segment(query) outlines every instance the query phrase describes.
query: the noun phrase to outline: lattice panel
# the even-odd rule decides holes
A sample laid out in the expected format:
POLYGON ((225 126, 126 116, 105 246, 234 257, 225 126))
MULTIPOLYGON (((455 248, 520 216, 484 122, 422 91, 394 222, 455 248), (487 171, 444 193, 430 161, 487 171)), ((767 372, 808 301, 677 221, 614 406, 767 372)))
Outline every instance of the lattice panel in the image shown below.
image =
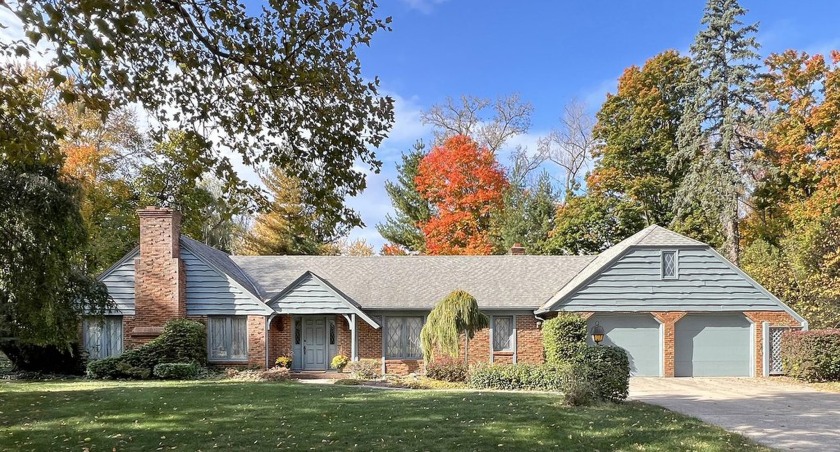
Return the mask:
POLYGON ((512 319, 509 317, 496 317, 494 320, 493 338, 495 351, 507 351, 512 348, 511 339, 513 327, 512 324, 512 319))
POLYGON ((784 374, 783 365, 782 367, 781 350, 782 338, 783 334, 792 328, 780 327, 775 328, 770 328, 770 375, 779 375, 784 374))
POLYGON ((402 356, 401 338, 402 328, 402 319, 398 318, 388 318, 386 327, 387 331, 386 344, 388 356, 402 356))
POLYGON ((422 318, 413 317, 405 319, 405 327, 408 334, 407 339, 408 345, 407 343, 406 357, 418 358, 422 355, 422 351, 420 341, 420 333, 422 329, 422 318))

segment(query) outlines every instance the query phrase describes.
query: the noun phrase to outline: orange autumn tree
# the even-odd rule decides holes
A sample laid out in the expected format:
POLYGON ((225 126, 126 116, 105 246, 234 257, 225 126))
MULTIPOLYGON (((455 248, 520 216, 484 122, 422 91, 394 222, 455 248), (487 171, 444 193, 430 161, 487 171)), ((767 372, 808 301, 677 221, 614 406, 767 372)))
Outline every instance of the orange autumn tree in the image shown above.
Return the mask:
POLYGON ((746 246, 743 261, 743 269, 799 312, 816 328, 840 328, 840 51, 835 51, 828 57, 790 50, 780 54, 773 54, 767 60, 768 71, 760 86, 767 98, 775 99, 769 126, 763 138, 764 150, 756 156, 769 170, 758 180, 746 221, 742 240, 746 246))
POLYGON ((419 194, 433 206, 434 212, 429 220, 419 225, 425 237, 427 254, 466 254, 477 255, 492 254, 495 249, 492 233, 492 215, 503 210, 503 193, 508 184, 503 171, 492 152, 485 148, 479 148, 476 142, 467 136, 459 135, 445 140, 443 144, 434 148, 420 163, 415 181, 419 194))

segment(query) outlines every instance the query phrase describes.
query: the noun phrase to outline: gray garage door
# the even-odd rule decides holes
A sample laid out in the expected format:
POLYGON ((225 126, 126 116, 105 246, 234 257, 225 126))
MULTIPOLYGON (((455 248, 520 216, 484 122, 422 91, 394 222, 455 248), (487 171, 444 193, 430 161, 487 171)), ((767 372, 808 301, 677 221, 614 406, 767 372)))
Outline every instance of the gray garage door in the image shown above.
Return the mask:
POLYGON ((742 314, 688 314, 677 322, 675 332, 675 376, 750 376, 750 323, 742 314))
MULTIPOLYGON (((631 371, 631 375, 638 376, 660 376, 660 358, 661 354, 659 324, 650 314, 595 314, 588 319, 588 324, 591 332, 592 326, 597 322, 604 328, 605 338, 601 345, 614 345, 625 349, 629 353, 631 371)), ((591 334, 587 340, 592 341, 591 334)))

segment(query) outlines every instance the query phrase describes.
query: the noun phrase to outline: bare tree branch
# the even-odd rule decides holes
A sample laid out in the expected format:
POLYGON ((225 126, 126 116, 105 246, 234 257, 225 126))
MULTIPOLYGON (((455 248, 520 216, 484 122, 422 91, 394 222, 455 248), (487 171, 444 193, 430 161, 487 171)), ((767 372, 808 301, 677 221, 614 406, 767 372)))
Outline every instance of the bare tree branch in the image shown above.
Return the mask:
POLYGON ((584 104, 578 101, 573 101, 565 106, 563 115, 560 120, 560 125, 546 136, 541 138, 538 143, 538 153, 545 159, 559 166, 564 171, 562 183, 566 195, 575 191, 580 186, 580 179, 588 168, 591 160, 591 155, 596 143, 592 135, 594 120, 586 111, 584 104))

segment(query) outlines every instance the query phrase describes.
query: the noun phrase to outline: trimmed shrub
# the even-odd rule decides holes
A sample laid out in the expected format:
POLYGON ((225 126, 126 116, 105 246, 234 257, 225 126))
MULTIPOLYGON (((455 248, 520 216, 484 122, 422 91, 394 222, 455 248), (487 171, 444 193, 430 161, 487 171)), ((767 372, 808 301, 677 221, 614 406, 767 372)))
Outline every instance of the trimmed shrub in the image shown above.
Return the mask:
POLYGON ((2 340, 0 344, 0 351, 7 356, 15 370, 53 374, 74 375, 84 374, 86 366, 87 355, 78 343, 71 344, 69 349, 52 346, 43 346, 31 344, 23 344, 16 340, 2 340))
POLYGON ((166 363, 194 363, 198 366, 205 366, 207 356, 205 327, 202 323, 185 319, 176 319, 167 322, 161 335, 143 346, 126 351, 121 356, 94 361, 88 364, 87 375, 91 378, 112 378, 147 379, 151 377, 155 366, 166 363), (93 364, 105 360, 115 360, 115 363, 93 364))
POLYGON ((467 380, 468 372, 468 367, 462 361, 445 358, 437 358, 426 366, 426 376, 431 379, 448 382, 463 382, 467 380))
POLYGON ((381 377, 381 361, 376 359, 362 359, 358 361, 351 361, 346 368, 353 374, 354 378, 359 379, 367 380, 379 378, 381 377))
POLYGON ((782 338, 782 360, 783 368, 789 376, 802 380, 811 382, 830 381, 840 381, 840 329, 828 329, 826 330, 800 331, 793 331, 785 333, 782 338))
POLYGON ((553 364, 562 364, 574 361, 587 346, 586 339, 588 333, 586 320, 577 314, 560 312, 557 317, 548 320, 543 323, 542 329, 543 343, 547 362, 553 364))
POLYGON ((92 361, 88 364, 86 373, 89 378, 98 379, 112 379, 121 378, 122 376, 118 368, 120 361, 119 357, 111 357, 92 361))
POLYGON ((200 372, 200 367, 194 363, 162 363, 155 366, 152 373, 155 377, 163 379, 175 379, 184 380, 196 378, 200 372))
POLYGON ((610 346, 585 347, 574 364, 576 379, 588 382, 591 386, 594 396, 601 400, 617 402, 625 400, 629 392, 630 367, 627 352, 622 348, 610 346))
POLYGON ((528 390, 563 391, 570 374, 570 366, 519 364, 512 364, 510 365, 484 365, 473 367, 469 373, 469 386, 479 389, 528 390))

